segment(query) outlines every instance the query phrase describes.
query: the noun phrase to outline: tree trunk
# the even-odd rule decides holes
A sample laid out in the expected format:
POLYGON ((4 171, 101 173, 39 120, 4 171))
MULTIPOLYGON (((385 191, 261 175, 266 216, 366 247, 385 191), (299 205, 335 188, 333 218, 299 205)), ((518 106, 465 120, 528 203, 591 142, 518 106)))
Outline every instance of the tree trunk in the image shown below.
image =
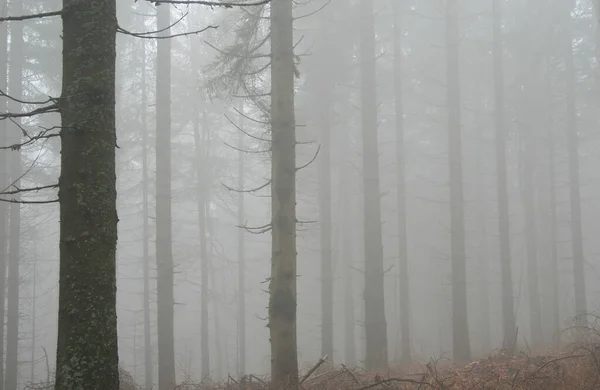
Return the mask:
POLYGON ((271 347, 271 389, 298 388, 298 371, 296 321, 297 306, 296 229, 296 149, 294 99, 294 73, 295 69, 293 49, 293 0, 272 0, 271 5, 271 83, 272 171, 271 189, 272 211, 271 225, 272 231, 272 253, 271 276, 269 290, 269 324, 271 347))
POLYGON ((410 295, 408 269, 408 259, 406 213, 406 194, 404 130, 402 88, 402 33, 401 21, 402 15, 401 2, 392 0, 394 13, 394 93, 396 128, 396 144, 397 194, 399 269, 399 299, 401 342, 401 361, 406 362, 411 362, 410 316, 410 295))
POLYGON ((154 381, 153 366, 153 354, 151 340, 150 307, 150 261, 149 250, 150 240, 149 217, 149 180, 148 135, 147 112, 148 102, 147 93, 146 44, 145 40, 142 40, 141 83, 142 94, 141 99, 142 145, 142 186, 143 208, 143 291, 144 331, 144 366, 145 390, 149 390, 153 388, 154 381))
POLYGON ((62 95, 59 103, 62 120, 61 145, 61 176, 59 182, 60 220, 60 274, 56 390, 88 389, 93 390, 119 390, 119 381, 116 306, 116 260, 117 226, 115 156, 116 135, 115 122, 115 45, 117 26, 115 0, 103 0, 91 2, 79 0, 63 0, 63 78, 62 95))
MULTIPOLYGON (((201 273, 201 319, 200 323, 201 333, 201 378, 204 379, 210 377, 210 349, 208 308, 209 298, 208 294, 209 288, 209 269, 208 265, 209 263, 206 220, 207 216, 206 208, 208 203, 207 194, 207 179, 204 155, 202 148, 203 147, 200 132, 200 126, 199 119, 196 117, 194 124, 194 134, 196 154, 196 167, 197 181, 198 203, 198 214, 200 249, 201 273)), ((205 138, 207 129, 203 129, 205 138)))
MULTIPOLYGON (((5 390, 17 390, 18 382, 18 366, 19 314, 19 272, 21 225, 21 203, 10 203, 9 225, 10 231, 8 260, 7 303, 6 363, 5 390)), ((23 24, 18 22, 10 24, 11 32, 9 72, 9 93, 13 98, 21 99, 23 95, 22 86, 24 56, 23 49, 23 24)), ((19 148, 10 152, 9 157, 10 181, 11 189, 20 188, 21 168, 21 152, 19 148)), ((21 140, 20 119, 15 117, 13 126, 8 126, 10 144, 19 144, 21 140)), ((18 15, 23 13, 23 2, 11 2, 11 11, 18 15)), ((20 103, 10 100, 8 105, 11 112, 21 112, 22 108, 20 103)), ((14 199, 21 200, 17 194, 14 199)))
MULTIPOLYGON (((171 39, 159 39, 157 43, 156 114, 156 245, 157 267, 157 321, 158 343, 158 372, 159 390, 172 390, 176 384, 175 371, 174 340, 174 292, 172 246, 171 192, 171 39)), ((157 28, 167 37, 170 33, 170 5, 164 4, 158 7, 157 16, 157 28)))
MULTIPOLYGON (((245 223, 245 215, 244 192, 241 191, 244 187, 244 136, 243 132, 239 131, 238 134, 238 188, 240 191, 238 194, 238 227, 238 257, 238 378, 243 378, 246 374, 246 310, 245 281, 246 277, 245 270, 246 266, 245 261, 245 231, 242 227, 245 223)), ((240 104, 240 113, 244 112, 243 104, 240 104)), ((244 128, 243 116, 239 127, 244 128)))
POLYGON ((576 320, 578 324, 584 326, 587 322, 585 317, 587 310, 586 284, 585 277, 581 207, 579 156, 579 141, 577 121, 575 83, 576 71, 574 65, 574 56, 572 42, 572 22, 571 13, 574 5, 572 0, 563 2, 564 10, 564 27, 563 31, 564 43, 564 54, 566 78, 566 94, 567 124, 566 128, 568 147, 569 184, 570 202, 571 226, 573 264, 576 320))
POLYGON ((447 76, 449 143, 450 210, 451 228, 451 252, 452 286, 453 340, 453 354, 455 362, 466 362, 470 360, 470 347, 468 326, 466 280, 466 263, 464 215, 463 182, 462 153, 461 102, 459 62, 459 43, 458 6, 457 0, 448 0, 447 5, 447 76))
POLYGON ((505 119, 503 52, 502 47, 502 22, 503 18, 502 7, 502 0, 494 0, 493 53, 494 94, 495 98, 495 131, 497 195, 498 207, 498 218, 500 257, 503 330, 503 349, 511 349, 516 341, 516 326, 513 291, 513 282, 511 262, 510 233, 510 226, 507 181, 506 142, 507 131, 505 119))
MULTIPOLYGON (((9 204, 5 202, 0 202, 0 388, 4 383, 4 348, 5 324, 4 320, 5 316, 6 270, 8 259, 8 228, 9 204)), ((7 91, 7 82, 8 55, 7 48, 7 23, 0 23, 0 90, 7 91)), ((10 175, 8 169, 8 158, 9 152, 0 149, 0 188, 5 189, 10 183, 10 175)), ((0 122, 0 146, 6 147, 10 141, 7 135, 7 121, 4 120, 0 122)), ((0 111, 7 112, 7 98, 0 98, 0 111)), ((7 0, 2 0, 0 3, 0 9, 3 16, 5 15, 7 7, 7 0)))
MULTIPOLYGON (((37 282, 37 241, 33 241, 32 278, 32 300, 31 321, 32 319, 31 334, 32 339, 31 343, 30 374, 30 382, 34 384, 35 376, 35 371, 36 361, 35 357, 36 345, 36 333, 37 331, 36 324, 37 282)), ((37 239, 36 235, 37 231, 34 234, 34 240, 37 239)))
POLYGON ((552 310, 551 325, 552 333, 557 342, 560 343, 561 334, 560 323, 560 281, 559 272, 558 249, 558 239, 557 228, 558 224, 557 215, 556 190, 555 155, 554 134, 549 134, 549 186, 550 208, 550 234, 551 268, 550 276, 552 310))
POLYGON ((479 273, 478 287, 479 299, 479 329, 481 333, 480 346, 480 351, 487 354, 492 350, 491 343, 490 318, 489 268, 488 234, 487 229, 487 202, 485 176, 484 168, 487 155, 487 151, 485 147, 480 147, 477 161, 478 195, 478 240, 477 253, 479 273))
POLYGON ((541 304, 539 290, 539 282, 537 258, 537 237, 535 221, 534 185, 535 175, 535 143, 534 136, 531 129, 525 129, 525 148, 521 152, 521 156, 523 168, 522 186, 522 193, 525 216, 525 232, 527 267, 527 280, 530 316, 530 326, 532 345, 538 348, 542 343, 542 335, 541 304))
POLYGON ((385 313, 383 255, 380 196, 377 108, 376 79, 376 53, 373 6, 373 0, 362 0, 360 8, 360 20, 361 36, 360 41, 362 121, 363 165, 364 207, 365 254, 365 300, 366 368, 370 370, 384 368, 388 366, 387 329, 385 313))
POLYGON ((321 270, 321 356, 328 356, 328 364, 333 365, 333 287, 334 283, 333 274, 332 247, 331 176, 331 123, 330 118, 332 85, 329 85, 332 78, 324 79, 332 76, 327 72, 322 71, 318 78, 317 89, 319 98, 317 107, 318 125, 320 138, 319 181, 319 220, 320 242, 321 270))

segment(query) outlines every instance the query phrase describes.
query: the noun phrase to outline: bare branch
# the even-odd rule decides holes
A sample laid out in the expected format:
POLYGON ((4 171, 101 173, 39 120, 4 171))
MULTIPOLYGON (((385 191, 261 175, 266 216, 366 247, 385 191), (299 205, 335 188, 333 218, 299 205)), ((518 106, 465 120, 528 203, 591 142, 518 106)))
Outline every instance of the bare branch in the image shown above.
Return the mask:
POLYGON ((27 192, 38 192, 42 190, 49 189, 53 189, 58 187, 58 184, 51 184, 53 185, 48 185, 35 187, 27 188, 20 188, 16 186, 11 186, 17 189, 11 191, 7 191, 5 189, 4 191, 0 191, 0 195, 14 195, 27 192))
POLYGON ((59 199, 44 200, 36 201, 23 200, 11 199, 0 198, 0 202, 12 203, 21 204, 47 204, 58 203, 59 199))
POLYGON ((56 98, 50 97, 47 100, 43 101, 27 101, 19 99, 13 97, 1 90, 0 91, 0 96, 5 97, 15 102, 23 104, 28 104, 39 105, 51 103, 55 102, 58 100, 56 98))
POLYGON ((28 112, 22 113, 14 113, 8 112, 4 113, 0 113, 0 121, 8 118, 16 118, 31 117, 36 115, 54 112, 59 112, 59 107, 55 104, 53 104, 48 106, 39 108, 28 112))
POLYGON ((262 234, 272 230, 272 223, 269 223, 264 225, 255 227, 250 227, 246 225, 237 225, 238 228, 242 228, 246 230, 248 232, 252 234, 262 234))
POLYGON ((227 190, 236 192, 241 193, 250 193, 259 191, 265 188, 271 184, 271 180, 268 180, 267 182, 260 186, 250 189, 247 190, 237 189, 232 188, 223 183, 222 184, 227 190))
POLYGON ((63 11, 61 10, 59 11, 55 11, 28 15, 14 16, 0 17, 0 22, 11 21, 22 21, 26 20, 43 18, 47 17, 58 16, 62 15, 63 11))
POLYGON ((226 119, 240 131, 244 134, 250 137, 259 141, 270 142, 271 142, 271 140, 255 136, 251 134, 250 134, 244 130, 239 126, 236 124, 225 114, 226 119))
POLYGON ((118 27, 117 30, 120 33, 138 38, 145 39, 169 39, 183 36, 196 35, 206 31, 210 29, 217 29, 219 26, 210 25, 202 29, 181 33, 164 36, 147 36, 155 32, 143 32, 141 33, 131 32, 122 28, 123 27, 118 27))
POLYGON ((311 160, 307 163, 304 165, 297 168, 295 169, 298 171, 307 167, 315 161, 319 153, 321 146, 322 145, 319 145, 317 150, 315 154, 311 160))
POLYGON ((260 0, 255 2, 249 3, 223 2, 210 1, 202 0, 145 0, 149 2, 153 2, 155 5, 168 4, 173 4, 196 5, 200 5, 212 7, 220 7, 227 8, 240 7, 257 6, 264 5, 270 2, 272 0, 260 0))

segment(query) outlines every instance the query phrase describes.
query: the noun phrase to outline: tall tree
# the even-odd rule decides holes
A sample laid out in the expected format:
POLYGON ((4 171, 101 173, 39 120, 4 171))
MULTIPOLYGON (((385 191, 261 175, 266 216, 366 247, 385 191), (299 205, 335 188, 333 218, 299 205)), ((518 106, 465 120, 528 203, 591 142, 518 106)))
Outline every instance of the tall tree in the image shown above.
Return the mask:
POLYGON ((271 78, 271 118, 272 146, 271 151, 272 253, 271 276, 269 290, 269 324, 271 347, 271 366, 272 390, 287 387, 296 388, 298 383, 298 368, 296 322, 297 305, 296 236, 296 148, 294 100, 294 77, 295 69, 293 47, 293 0, 272 0, 270 4, 271 78))
POLYGON ((62 119, 61 146, 61 176, 59 182, 60 222, 60 272, 56 390, 86 389, 95 390, 119 390, 119 382, 116 309, 116 260, 117 224, 115 158, 116 133, 115 124, 115 46, 117 26, 116 11, 116 0, 102 0, 91 2, 80 0, 63 0, 63 77, 62 94, 58 104, 62 119))
POLYGON ((367 369, 377 369, 387 367, 388 363, 387 334, 387 327, 385 313, 383 256, 379 168, 376 74, 376 54, 373 0, 363 0, 360 4, 360 23, 361 93, 363 161, 364 221, 365 243, 365 288, 364 292, 365 308, 366 353, 365 362, 367 369))
MULTIPOLYGON (((333 274, 331 188, 331 108, 334 76, 332 66, 318 64, 320 69, 314 73, 314 94, 319 97, 314 100, 316 116, 316 126, 319 132, 320 147, 319 164, 319 222, 320 244, 321 275, 321 356, 327 356, 329 364, 333 365, 334 354, 333 345, 333 287, 334 283, 333 274)), ((326 60, 330 56, 334 56, 330 28, 333 14, 329 11, 333 8, 328 7, 320 11, 319 30, 320 37, 317 52, 321 60, 326 60)))
MULTIPOLYGON (((158 343, 158 372, 159 390, 172 390, 175 385, 174 318, 174 293, 172 243, 171 198, 171 40, 167 38, 157 40, 156 84, 156 239, 157 273, 157 321, 158 343)), ((157 29, 162 37, 170 36, 171 13, 169 4, 160 4, 157 10, 157 29)))
POLYGON ((394 106, 396 126, 396 165, 398 229, 399 273, 399 300, 401 340, 401 359, 406 362, 411 361, 410 316, 410 294, 408 270, 407 230, 406 223, 406 194, 404 130, 402 87, 402 34, 402 1, 392 0, 393 9, 394 37, 394 106))
MULTIPOLYGON (((239 227, 238 234, 238 328, 238 377, 242 378, 246 373, 246 289, 245 285, 246 279, 245 244, 245 229, 239 227)), ((244 188, 244 177, 245 173, 244 164, 244 132, 238 131, 238 187, 240 190, 244 188)), ((239 191, 238 196, 237 214, 238 220, 238 226, 243 226, 245 222, 245 212, 244 191, 239 191)), ((242 114, 242 121, 240 128, 244 128, 243 118, 244 108, 242 103, 239 109, 242 114)))
POLYGON ((144 334, 144 370, 145 388, 150 390, 153 386, 154 372, 153 356, 151 338, 150 311, 150 261, 149 250, 150 240, 149 217, 149 162, 148 151, 149 145, 148 138, 147 109, 148 105, 147 86, 146 41, 142 39, 141 42, 142 48, 141 52, 142 60, 140 64, 141 68, 141 103, 142 145, 142 201, 143 225, 142 229, 143 239, 142 245, 143 277, 143 312, 144 320, 143 324, 144 334))
MULTIPOLYGON (((6 275, 8 238, 8 227, 9 207, 7 203, 2 201, 0 204, 0 386, 4 385, 4 360, 5 310, 6 275)), ((0 23, 0 90, 7 91, 8 52, 7 54, 7 23, 0 23)), ((4 191, 10 183, 10 179, 8 169, 8 152, 2 148, 0 151, 0 190, 4 191)), ((8 146, 7 126, 5 121, 0 121, 0 147, 5 148, 8 146)), ((3 97, 0 100, 0 112, 7 112, 7 99, 3 97)), ((7 0, 2 0, 0 3, 0 11, 4 17, 7 7, 7 0)))
POLYGON ((576 104, 576 95, 575 91, 576 73, 574 64, 573 31, 572 27, 573 21, 571 15, 574 5, 574 0, 560 2, 562 13, 562 30, 566 83, 566 92, 565 96, 567 112, 566 130, 568 150, 569 188, 570 199, 569 197, 571 220, 571 237, 573 260, 573 269, 575 300, 575 313, 578 323, 582 324, 586 323, 585 317, 587 309, 586 282, 585 278, 581 206, 580 183, 579 138, 576 104))
POLYGON ((457 0, 447 0, 447 28, 446 32, 447 46, 447 93, 448 115, 448 143, 450 190, 450 210, 452 289, 453 354, 455 361, 460 362, 470 361, 470 347, 467 310, 466 275, 466 262, 465 239, 463 185, 462 150, 461 98, 459 60, 459 9, 457 0))
MULTIPOLYGON (((7 318, 6 347, 6 365, 5 390, 16 390, 18 385, 18 375, 19 313, 19 273, 21 234, 21 204, 16 202, 10 204, 10 211, 9 224, 10 228, 7 289, 7 318)), ((23 23, 12 23, 10 29, 9 92, 13 98, 21 100, 23 96, 22 92, 24 56, 23 23)), ((12 190, 20 188, 22 170, 20 149, 11 151, 9 158, 10 182, 12 190)), ((9 126, 9 138, 12 144, 21 144, 21 120, 15 117, 13 126, 9 126)), ((11 1, 9 6, 12 13, 19 15, 23 13, 23 1, 11 1)), ((9 105, 11 112, 21 112, 22 108, 20 103, 16 100, 10 100, 9 105)), ((18 201, 20 196, 14 197, 18 201)))
POLYGON ((495 109, 494 124, 496 137, 495 147, 498 213, 498 223, 500 246, 500 257, 501 279, 503 339, 502 348, 507 349, 514 345, 516 334, 516 323, 514 309, 513 284, 512 277, 510 243, 510 228, 507 181, 506 142, 508 130, 505 121, 504 81, 502 31, 503 14, 502 9, 502 0, 494 0, 493 21, 493 66, 495 109))

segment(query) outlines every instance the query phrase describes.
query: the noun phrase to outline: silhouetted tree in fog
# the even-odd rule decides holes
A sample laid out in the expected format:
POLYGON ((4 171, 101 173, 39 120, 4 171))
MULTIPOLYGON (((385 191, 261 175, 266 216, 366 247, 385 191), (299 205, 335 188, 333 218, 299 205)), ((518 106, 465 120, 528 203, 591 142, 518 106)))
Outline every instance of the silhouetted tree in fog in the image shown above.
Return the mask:
POLYGON ((503 21, 502 0, 493 0, 493 61, 494 99, 495 111, 494 115, 495 139, 495 153, 497 189, 499 241, 501 278, 503 349, 509 349, 514 345, 516 334, 516 324, 514 307, 510 237, 510 226, 507 181, 507 163, 506 155, 508 128, 505 120, 504 83, 502 25, 503 21))
POLYGON ((363 181, 364 201, 365 283, 364 291, 366 348, 365 364, 368 369, 377 369, 386 367, 388 363, 387 328, 385 312, 383 255, 379 167, 377 101, 376 58, 373 0, 362 0, 358 8, 360 24, 361 98, 361 110, 362 120, 361 125, 363 152, 363 181))
POLYGON ((448 0, 446 4, 447 10, 447 29, 446 33, 447 45, 447 93, 448 115, 448 139, 450 194, 450 220, 451 242, 452 288, 453 357, 458 362, 465 362, 470 360, 470 347, 467 314, 465 231, 464 218, 462 151, 461 103, 459 61, 459 0, 448 0))

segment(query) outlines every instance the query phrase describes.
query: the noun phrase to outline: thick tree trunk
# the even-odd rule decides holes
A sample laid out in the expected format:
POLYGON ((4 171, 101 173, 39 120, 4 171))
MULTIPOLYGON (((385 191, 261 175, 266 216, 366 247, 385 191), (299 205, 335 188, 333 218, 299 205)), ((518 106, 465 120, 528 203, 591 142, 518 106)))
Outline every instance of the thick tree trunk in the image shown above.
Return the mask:
POLYGON ((577 119, 575 85, 576 71, 574 65, 574 58, 572 42, 572 22, 571 13, 574 5, 572 0, 563 2, 564 12, 564 27, 562 32, 564 41, 564 57, 566 69, 566 94, 567 124, 566 128, 568 147, 569 184, 570 202, 572 247, 575 300, 575 314, 580 325, 585 325, 586 321, 587 303, 583 244, 580 186, 579 149, 579 141, 577 119))
POLYGON ((294 76, 292 0, 272 0, 271 5, 271 81, 272 175, 271 189, 272 211, 272 255, 271 276, 269 290, 269 324, 271 347, 271 389, 296 388, 298 383, 298 371, 296 321, 297 306, 296 229, 296 149, 294 99, 294 76))
MULTIPOLYGON (((158 343, 158 372, 159 390, 172 390, 176 384, 175 371, 174 340, 174 292, 172 246, 171 187, 171 39, 159 39, 157 43, 156 116, 156 245, 157 267, 157 321, 158 343)), ((170 34, 170 5, 165 4, 158 6, 157 17, 157 27, 165 36, 170 34)))
MULTIPOLYGON (((7 301, 6 363, 5 390, 17 390, 18 382, 18 368, 19 312, 19 272, 21 225, 21 203, 11 203, 9 221, 10 231, 8 261, 7 301)), ((9 72, 9 94, 16 99, 22 99, 22 82, 24 58, 23 47, 23 24, 18 22, 10 24, 11 32, 9 72)), ((9 155, 10 183, 11 189, 20 188, 21 168, 21 149, 11 151, 9 155)), ((21 140, 20 120, 16 118, 13 125, 8 125, 10 144, 19 144, 21 140)), ((18 15, 23 13, 23 5, 21 1, 11 2, 11 11, 18 15)), ((21 112, 21 104, 14 101, 9 101, 9 110, 13 112, 21 112)), ((20 200, 18 194, 15 199, 20 200)))
POLYGON ((149 250, 150 240, 149 217, 149 177, 148 136, 147 113, 148 102, 147 93, 146 46, 145 40, 142 40, 142 52, 141 73, 142 77, 141 84, 142 92, 141 111, 142 133, 142 187, 143 209, 143 259, 143 301, 144 321, 143 325, 144 329, 144 366, 145 390, 152 389, 154 381, 154 370, 152 345, 151 340, 150 307, 150 261, 149 250))
POLYGON ((380 194, 377 109, 376 76, 376 63, 373 0, 363 0, 360 4, 360 26, 361 30, 360 47, 361 69, 361 86, 363 162, 364 214, 365 248, 365 313, 366 355, 365 364, 367 369, 379 369, 387 367, 388 363, 387 336, 387 327, 385 313, 383 257, 380 194))
POLYGON ((453 337, 453 352, 454 360, 458 362, 466 362, 470 360, 470 349, 467 308, 466 277, 466 263, 464 215, 463 183, 462 150, 461 101, 459 63, 459 45, 458 0, 447 0, 447 64, 448 124, 450 195, 452 289, 453 337))
POLYGON ((60 106, 62 121, 61 144, 61 176, 59 182, 60 216, 60 275, 56 390, 88 389, 93 390, 119 390, 116 304, 116 260, 117 226, 115 156, 116 135, 115 122, 115 45, 117 26, 115 0, 100 0, 92 2, 81 0, 63 0, 63 85, 60 106))
POLYGON ((494 36, 493 51, 493 64, 495 107, 495 131, 497 196, 498 206, 498 218, 500 257, 502 305, 503 342, 502 346, 505 350, 512 348, 515 342, 516 332, 516 326, 513 291, 513 282, 511 262, 509 209, 507 184, 506 137, 508 130, 505 123, 504 90, 504 77, 502 43, 502 25, 503 15, 501 6, 503 0, 494 0, 494 21, 493 32, 494 36))
POLYGON ((406 221, 406 194, 404 130, 402 88, 402 30, 401 23, 402 13, 400 1, 392 0, 394 13, 394 93, 396 128, 396 146, 397 194, 399 270, 399 301, 401 340, 401 360, 408 363, 411 359, 410 316, 410 295, 408 269, 407 230, 406 221))

